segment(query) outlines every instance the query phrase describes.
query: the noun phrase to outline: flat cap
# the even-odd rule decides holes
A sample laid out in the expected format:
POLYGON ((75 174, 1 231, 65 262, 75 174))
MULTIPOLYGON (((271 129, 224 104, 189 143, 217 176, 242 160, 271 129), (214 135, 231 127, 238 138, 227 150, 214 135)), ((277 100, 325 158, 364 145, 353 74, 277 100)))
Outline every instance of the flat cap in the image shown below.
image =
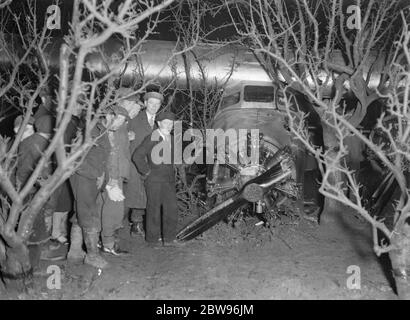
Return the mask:
POLYGON ((115 114, 116 115, 121 115, 125 116, 126 119, 129 119, 129 114, 127 110, 123 107, 118 105, 116 105, 110 108, 110 112, 115 114))
POLYGON ((49 134, 53 133, 54 130, 55 120, 51 115, 43 115, 41 116, 35 120, 34 125, 36 132, 44 133, 49 134))
POLYGON ((157 116, 156 117, 156 121, 161 121, 166 119, 174 121, 176 120, 176 115, 174 113, 167 111, 161 113, 157 116))
POLYGON ((154 92, 149 92, 145 93, 144 97, 144 101, 146 101, 150 98, 154 98, 160 100, 162 103, 164 99, 164 96, 160 93, 156 92, 152 91, 154 92))

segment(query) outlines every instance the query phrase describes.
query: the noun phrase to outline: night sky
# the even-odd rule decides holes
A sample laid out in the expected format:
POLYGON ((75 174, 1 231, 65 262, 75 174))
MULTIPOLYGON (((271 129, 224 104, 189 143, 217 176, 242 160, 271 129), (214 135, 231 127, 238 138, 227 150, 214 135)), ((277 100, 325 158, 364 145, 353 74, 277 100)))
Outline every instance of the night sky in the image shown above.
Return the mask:
MULTIPOLYGON (((27 3, 36 4, 36 11, 38 19, 38 27, 42 28, 48 6, 58 3, 61 10, 61 30, 52 30, 52 36, 63 36, 68 33, 71 20, 73 3, 75 0, 14 0, 10 6, 9 6, 13 12, 22 13, 26 10, 27 3)), ((158 40, 167 40, 172 41, 176 40, 176 36, 173 30, 174 25, 172 21, 172 17, 168 11, 164 11, 160 15, 161 20, 164 20, 158 26, 155 33, 149 37, 149 39, 158 40)), ((225 13, 219 13, 216 15, 209 15, 204 19, 211 30, 215 26, 219 26, 226 22, 230 17, 225 13)), ((209 39, 216 39, 227 38, 233 35, 235 32, 234 28, 225 28, 223 29, 218 29, 218 33, 211 33, 209 39)), ((144 23, 141 23, 137 32, 144 32, 145 28, 144 23)), ((114 0, 112 2, 114 7, 124 1, 122 0, 114 0)), ((171 9, 180 1, 176 1, 174 4, 167 8, 171 9)), ((20 19, 25 19, 26 14, 22 14, 20 19)))

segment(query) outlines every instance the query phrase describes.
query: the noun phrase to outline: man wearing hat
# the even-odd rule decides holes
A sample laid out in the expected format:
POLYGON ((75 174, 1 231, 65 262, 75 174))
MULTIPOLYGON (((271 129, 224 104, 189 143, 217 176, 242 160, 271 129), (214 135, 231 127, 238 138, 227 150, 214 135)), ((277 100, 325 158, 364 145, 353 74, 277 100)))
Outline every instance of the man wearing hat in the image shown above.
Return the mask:
MULTIPOLYGON (((17 183, 22 187, 24 186, 35 169, 43 153, 49 145, 50 139, 54 131, 55 119, 49 115, 43 115, 35 120, 34 125, 36 132, 22 141, 19 146, 18 153, 18 158, 16 172, 17 183)), ((50 239, 51 233, 51 224, 46 222, 51 220, 56 204, 57 198, 53 193, 47 202, 36 217, 28 243, 32 258, 33 266, 37 264, 40 258, 40 254, 45 257, 53 257, 53 260, 59 260, 65 258, 66 253, 63 247, 57 246, 52 247, 46 246, 46 242, 50 239)), ((41 179, 47 179, 53 172, 54 164, 51 158, 44 167, 39 177, 41 179)), ((28 198, 32 197, 40 185, 36 183, 33 188, 31 193, 28 198)))
MULTIPOLYGON (((131 235, 134 236, 140 235, 144 236, 143 217, 145 213, 146 203, 146 194, 144 184, 136 167, 133 164, 131 167, 129 180, 124 184, 125 200, 125 205, 127 213, 131 210, 130 214, 131 226, 131 235)), ((144 95, 144 104, 146 108, 144 112, 139 112, 137 116, 129 121, 129 135, 131 139, 130 144, 130 151, 132 155, 145 138, 151 134, 156 129, 155 120, 156 115, 164 99, 163 95, 157 92, 149 92, 144 95)))
POLYGON ((116 106, 109 110, 105 117, 93 128, 91 135, 96 141, 77 170, 69 179, 73 190, 75 209, 78 224, 72 225, 72 238, 77 240, 71 242, 69 256, 73 259, 82 259, 85 254, 82 250, 82 241, 84 241, 87 251, 83 262, 97 268, 106 268, 109 264, 100 253, 99 246, 100 235, 103 241, 103 251, 117 255, 120 250, 116 247, 115 236, 116 231, 121 225, 123 214, 123 206, 122 180, 126 177, 129 164, 129 155, 127 160, 126 158, 129 151, 127 134, 125 123, 129 113, 124 108, 116 106), (77 235, 73 236, 73 231, 77 235))
POLYGON ((163 112, 157 117, 158 127, 151 135, 147 136, 133 154, 132 159, 145 181, 145 185, 147 197, 146 236, 146 241, 150 243, 157 244, 162 241, 167 245, 176 243, 177 213, 177 202, 175 184, 175 178, 173 152, 174 147, 171 133, 175 119, 175 114, 168 112, 163 112), (163 213, 161 224, 161 208, 163 213))
MULTIPOLYGON (((18 181, 22 186, 24 186, 40 159, 43 151, 45 150, 49 143, 50 138, 54 130, 54 118, 49 115, 43 115, 34 122, 34 125, 36 132, 20 142, 19 149, 19 159, 16 172, 18 181)), ((45 165, 41 175, 44 179, 51 171, 51 165, 45 165)))
POLYGON ((101 229, 101 210, 97 203, 97 199, 103 191, 108 159, 110 152, 110 144, 104 123, 105 119, 101 119, 92 129, 91 133, 91 137, 95 142, 86 155, 81 164, 70 178, 70 182, 74 198, 74 208, 77 218, 73 223, 71 230, 71 237, 70 250, 67 257, 73 260, 84 260, 84 263, 88 264, 97 268, 103 268, 108 265, 107 261, 101 256, 98 245, 101 229), (82 250, 83 242, 84 241, 87 253, 82 250))
MULTIPOLYGON (((8 153, 16 140, 17 135, 20 129, 24 119, 24 115, 20 115, 15 118, 14 123, 13 130, 15 134, 14 138, 8 142, 8 143, 7 147, 8 153)), ((17 143, 19 144, 24 140, 33 134, 34 134, 34 118, 31 116, 26 126, 25 127, 19 142, 17 143)), ((12 178, 13 183, 15 183, 15 176, 13 173, 12 178)), ((14 159, 12 163, 15 163, 14 159)))
POLYGON ((101 238, 104 252, 114 255, 119 255, 127 253, 119 248, 117 231, 121 228, 124 214, 124 203, 123 184, 129 177, 131 162, 130 147, 128 139, 127 122, 129 118, 129 114, 127 110, 120 105, 116 105, 112 109, 106 116, 109 142, 110 146, 109 157, 107 163, 107 175, 106 179, 107 183, 104 190, 101 194, 99 200, 101 207, 102 223, 101 238))
MULTIPOLYGON (((134 92, 135 91, 130 88, 120 88, 117 93, 117 94, 121 100, 119 101, 118 105, 119 105, 127 110, 130 120, 134 119, 139 113, 143 104, 140 100, 140 96, 139 94, 135 94, 134 92)), ((132 140, 134 139, 129 139, 132 140)))

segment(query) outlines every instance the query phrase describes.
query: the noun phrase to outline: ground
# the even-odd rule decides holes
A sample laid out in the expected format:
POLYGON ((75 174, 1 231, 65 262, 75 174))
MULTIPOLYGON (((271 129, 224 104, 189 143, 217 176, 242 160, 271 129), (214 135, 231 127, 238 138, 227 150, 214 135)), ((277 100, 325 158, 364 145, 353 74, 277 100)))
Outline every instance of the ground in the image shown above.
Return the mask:
MULTIPOLYGON (((121 233, 123 247, 130 250, 131 255, 127 257, 107 257, 111 265, 99 275, 97 270, 86 265, 65 262, 54 263, 62 269, 61 289, 47 289, 48 274, 36 277, 34 288, 25 293, 17 294, 3 291, 0 297, 4 299, 216 299, 397 299, 390 282, 388 266, 384 264, 389 259, 378 259, 372 251, 371 233, 367 225, 350 212, 346 211, 337 217, 337 222, 319 226, 306 220, 299 220, 294 218, 280 219, 274 227, 255 226, 255 220, 249 219, 233 228, 222 222, 207 232, 201 237, 186 243, 184 247, 162 247, 157 249, 147 246, 142 239, 129 238, 127 227, 121 233), (360 267, 361 289, 348 289, 347 284, 349 276, 348 267, 354 265, 360 267)), ((51 263, 42 263, 42 270, 46 270, 51 263)))

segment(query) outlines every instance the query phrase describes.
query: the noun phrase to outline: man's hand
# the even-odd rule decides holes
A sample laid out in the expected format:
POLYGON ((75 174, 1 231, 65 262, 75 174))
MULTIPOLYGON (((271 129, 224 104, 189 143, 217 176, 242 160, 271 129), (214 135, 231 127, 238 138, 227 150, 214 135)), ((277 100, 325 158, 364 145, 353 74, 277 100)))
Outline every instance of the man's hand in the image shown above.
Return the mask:
POLYGON ((107 185, 106 188, 108 196, 112 201, 117 202, 123 201, 125 198, 121 189, 116 185, 107 185))

